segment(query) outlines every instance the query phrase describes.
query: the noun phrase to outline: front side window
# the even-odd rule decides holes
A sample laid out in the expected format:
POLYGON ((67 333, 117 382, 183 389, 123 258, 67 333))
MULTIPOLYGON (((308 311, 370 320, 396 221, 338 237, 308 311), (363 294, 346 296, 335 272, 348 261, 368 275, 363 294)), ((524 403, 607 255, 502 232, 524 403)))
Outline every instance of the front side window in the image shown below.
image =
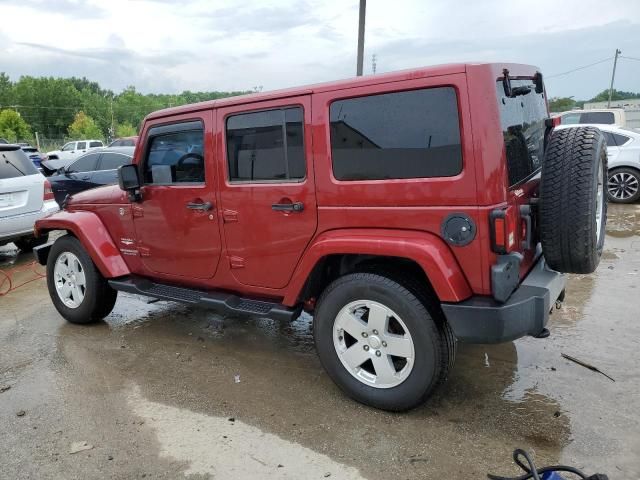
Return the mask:
POLYGON ((204 148, 204 132, 201 122, 189 122, 187 123, 151 128, 149 132, 149 147, 147 153, 144 170, 144 181, 148 184, 204 183, 205 179, 204 148))
POLYGON ((130 156, 122 154, 114 153, 103 153, 100 162, 100 170, 112 170, 116 169, 120 166, 125 165, 131 163, 132 159, 130 156))
POLYGON ((67 169, 68 172, 86 172, 95 170, 99 154, 89 154, 83 156, 71 164, 67 169))
POLYGON ((299 181, 305 178, 306 171, 303 136, 303 111, 300 106, 280 109, 232 115, 227 119, 226 126, 227 155, 230 181, 251 182, 280 181, 299 181))
POLYGON ((456 92, 451 86, 382 94, 337 101, 330 105, 331 152, 334 177, 339 180, 371 180, 457 176, 462 171, 462 153, 456 92))

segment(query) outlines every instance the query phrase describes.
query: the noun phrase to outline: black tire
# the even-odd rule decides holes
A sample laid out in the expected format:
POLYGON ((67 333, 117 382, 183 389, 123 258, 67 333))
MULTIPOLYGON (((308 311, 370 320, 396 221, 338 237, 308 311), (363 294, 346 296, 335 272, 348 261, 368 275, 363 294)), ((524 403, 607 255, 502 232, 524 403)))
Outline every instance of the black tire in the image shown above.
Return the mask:
POLYGON ((608 197, 610 202, 627 204, 637 202, 640 198, 640 171, 630 168, 624 168, 611 169, 608 174, 607 191, 608 197), (632 192, 635 188, 635 193, 632 192))
POLYGON ((27 252, 31 251, 36 247, 47 243, 49 238, 48 234, 37 237, 31 236, 27 237, 23 237, 13 242, 22 252, 27 252))
POLYGON ((117 291, 111 288, 96 267, 89 255, 76 238, 70 235, 66 235, 57 239, 51 248, 47 263, 47 282, 49 293, 54 305, 60 314, 68 321, 75 324, 87 324, 101 320, 111 312, 117 299, 117 291), (71 308, 64 304, 57 292, 54 276, 55 263, 64 252, 70 252, 78 258, 85 276, 86 284, 82 301, 77 307, 71 308))
POLYGON ((539 216, 540 234, 544 256, 549 266, 556 271, 568 273, 591 273, 596 269, 602 253, 605 235, 607 205, 604 182, 607 177, 607 165, 606 142, 600 130, 594 127, 577 127, 557 130, 552 133, 547 146, 542 167, 539 216), (597 229, 597 211, 600 211, 600 225, 597 229), (599 209, 597 204, 599 191, 602 192, 599 209))
POLYGON ((372 273, 352 273, 339 278, 330 284, 320 297, 314 316, 314 340, 321 363, 334 382, 348 395, 359 402, 373 407, 391 411, 403 411, 416 407, 426 400, 446 375, 449 367, 449 352, 453 351, 447 343, 447 337, 432 318, 422 301, 407 288, 392 279, 372 273), (414 347, 414 356, 413 365, 407 377, 398 385, 388 388, 377 388, 357 379, 342 363, 334 345, 334 323, 338 314, 345 305, 358 300, 368 300, 382 304, 397 313, 404 323, 412 338, 414 347))

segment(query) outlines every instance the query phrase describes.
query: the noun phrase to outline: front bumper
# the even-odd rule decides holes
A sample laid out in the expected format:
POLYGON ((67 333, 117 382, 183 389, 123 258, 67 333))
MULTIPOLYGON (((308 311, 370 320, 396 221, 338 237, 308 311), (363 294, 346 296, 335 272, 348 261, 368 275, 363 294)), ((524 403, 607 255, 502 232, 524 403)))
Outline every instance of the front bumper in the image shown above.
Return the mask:
POLYGON ((488 344, 506 342, 525 336, 538 336, 546 326, 551 308, 564 291, 566 282, 565 276, 548 268, 542 255, 533 268, 505 303, 499 303, 490 297, 476 296, 462 302, 453 304, 445 303, 441 305, 449 324, 459 341, 466 343, 488 344))

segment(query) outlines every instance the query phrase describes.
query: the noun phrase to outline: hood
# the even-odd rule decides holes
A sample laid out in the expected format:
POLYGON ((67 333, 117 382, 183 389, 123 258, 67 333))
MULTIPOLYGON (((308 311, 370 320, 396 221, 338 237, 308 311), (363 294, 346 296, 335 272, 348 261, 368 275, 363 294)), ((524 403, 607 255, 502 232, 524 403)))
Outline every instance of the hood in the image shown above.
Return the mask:
POLYGON ((66 208, 72 207, 80 208, 84 204, 100 204, 123 203, 128 203, 126 192, 121 190, 118 185, 107 185, 105 186, 99 187, 83 191, 73 195, 67 199, 66 208))

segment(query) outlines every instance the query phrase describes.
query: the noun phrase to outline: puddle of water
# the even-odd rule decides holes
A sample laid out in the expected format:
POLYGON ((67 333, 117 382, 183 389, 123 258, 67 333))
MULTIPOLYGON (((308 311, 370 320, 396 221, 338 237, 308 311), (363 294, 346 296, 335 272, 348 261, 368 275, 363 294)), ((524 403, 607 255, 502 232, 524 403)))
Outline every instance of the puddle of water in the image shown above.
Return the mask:
POLYGON ((135 387, 128 395, 128 402, 135 414, 145 419, 146 425, 154 430, 161 445, 160 455, 188 463, 185 475, 209 474, 216 478, 243 480, 262 478, 270 479, 335 478, 349 480, 364 480, 356 468, 348 467, 310 449, 263 431, 239 420, 210 416, 146 400, 135 387))

